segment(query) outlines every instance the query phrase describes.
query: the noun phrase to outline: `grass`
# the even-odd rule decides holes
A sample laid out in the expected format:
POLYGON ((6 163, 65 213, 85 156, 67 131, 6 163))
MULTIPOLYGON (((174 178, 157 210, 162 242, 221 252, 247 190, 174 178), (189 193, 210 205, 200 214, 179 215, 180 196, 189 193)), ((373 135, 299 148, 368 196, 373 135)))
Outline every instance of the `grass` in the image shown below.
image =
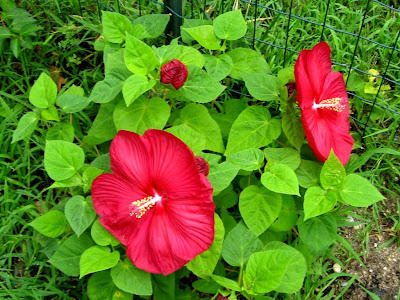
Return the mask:
MULTIPOLYGON (((33 107, 27 100, 30 87, 41 72, 50 70, 62 89, 73 84, 80 85, 89 93, 94 84, 102 78, 102 59, 92 47, 100 31, 98 4, 90 1, 40 1, 29 0, 22 3, 23 7, 32 13, 43 28, 34 42, 34 50, 25 50, 17 61, 8 49, 0 58, 1 88, 0 96, 11 109, 9 113, 0 118, 0 170, 0 286, 0 298, 5 299, 67 299, 71 297, 86 299, 86 280, 73 279, 61 273, 50 264, 42 246, 47 241, 28 225, 40 212, 49 210, 65 196, 64 191, 55 192, 44 190, 50 183, 43 169, 43 140, 46 134, 46 127, 38 128, 28 140, 11 144, 13 131, 20 117, 33 107)), ((267 58, 274 74, 283 66, 293 65, 297 56, 295 52, 283 50, 261 42, 267 41, 276 45, 298 51, 304 48, 310 48, 322 35, 333 47, 332 59, 338 63, 348 66, 352 64, 353 52, 357 54, 352 66, 366 72, 372 68, 383 74, 389 61, 391 50, 361 39, 356 50, 356 37, 326 28, 322 33, 322 27, 300 19, 292 18, 286 40, 288 17, 261 7, 257 8, 244 1, 225 1, 195 1, 193 16, 204 18, 215 17, 220 10, 229 11, 236 3, 246 14, 246 18, 252 26, 247 35, 258 39, 254 46, 267 58)), ((375 153, 359 168, 370 180, 397 203, 397 213, 391 210, 385 215, 385 202, 374 205, 371 212, 361 211, 355 216, 358 221, 366 224, 358 236, 362 249, 355 252, 351 245, 341 244, 338 251, 347 257, 342 261, 343 267, 353 259, 364 261, 368 253, 371 231, 389 230, 391 237, 381 248, 394 244, 400 245, 400 207, 399 196, 400 160, 388 153, 375 153), (381 229, 381 224, 388 224, 388 228, 381 229)), ((338 290, 332 287, 339 277, 346 277, 349 283, 347 289, 358 280, 350 273, 332 273, 332 266, 328 261, 338 259, 333 256, 320 258, 306 279, 303 290, 294 299, 320 299, 335 295, 337 299, 343 299, 346 289, 338 290)), ((363 36, 389 46, 393 43, 400 28, 400 14, 372 1, 361 32, 363 36)), ((400 134, 398 127, 400 116, 381 109, 375 109, 376 115, 370 123, 374 128, 368 129, 362 145, 368 149, 383 148, 398 148, 400 134)), ((353 1, 331 1, 326 24, 334 28, 358 34, 366 5, 353 1)), ((323 0, 316 5, 311 2, 295 1, 292 14, 317 23, 323 23, 327 6, 323 0)), ((391 90, 377 96, 378 103, 398 111, 400 90, 398 85, 390 84, 391 90)), ((133 17, 139 16, 139 1, 129 0, 117 5, 115 1, 102 1, 109 7, 133 17)), ((96 113, 93 106, 86 114, 75 114, 73 120, 77 138, 83 138, 82 131, 91 126, 91 114, 96 113)), ((399 52, 395 52, 385 76, 394 81, 400 79, 399 52)), ((353 97, 354 106, 361 117, 365 117, 369 112, 371 105, 353 97)), ((142 13, 161 13, 163 8, 153 2, 142 1, 142 13)), ((287 13, 290 6, 290 1, 270 1, 262 4, 287 13)), ((191 3, 183 1, 185 16, 192 16, 191 3)), ((253 47, 252 39, 243 39, 237 45, 253 47)), ((363 82, 368 82, 368 76, 356 70, 363 82)), ((339 65, 335 67, 346 74, 348 68, 339 65)), ((362 95, 373 102, 375 95, 362 95)))

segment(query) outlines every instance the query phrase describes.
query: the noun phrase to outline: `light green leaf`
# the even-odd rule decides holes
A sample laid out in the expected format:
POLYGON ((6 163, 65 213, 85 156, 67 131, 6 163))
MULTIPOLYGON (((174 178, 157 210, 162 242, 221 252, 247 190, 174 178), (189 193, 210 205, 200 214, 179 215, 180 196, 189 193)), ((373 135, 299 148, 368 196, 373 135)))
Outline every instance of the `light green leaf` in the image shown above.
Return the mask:
POLYGON ((339 188, 341 187, 346 176, 346 172, 342 164, 336 156, 332 149, 328 158, 325 162, 322 168, 320 175, 321 186, 326 190, 333 188, 339 188))
POLYGON ((295 226, 298 219, 298 215, 297 211, 296 204, 292 196, 283 194, 281 195, 282 201, 282 203, 281 210, 277 219, 268 229, 276 232, 289 231, 295 226))
POLYGON ((205 63, 205 67, 207 71, 207 72, 214 80, 219 81, 223 79, 227 76, 228 76, 231 71, 233 64, 232 59, 227 54, 223 54, 219 56, 218 57, 210 55, 204 55, 205 63))
POLYGON ((85 94, 84 89, 82 87, 74 85, 72 85, 62 94, 65 95, 71 95, 84 96, 85 94))
POLYGON ((292 169, 292 170, 296 170, 299 166, 301 161, 300 154, 299 152, 291 148, 268 148, 264 149, 264 154, 267 161, 267 168, 271 168, 274 165, 278 164, 282 164, 286 165, 292 169))
POLYGON ((300 150, 302 145, 303 145, 304 138, 305 136, 302 124, 299 118, 298 118, 291 114, 286 114, 282 119, 282 128, 285 135, 291 144, 298 150, 300 150))
POLYGON ((135 132, 141 135, 148 129, 163 129, 170 115, 170 106, 162 99, 157 97, 148 99, 141 95, 135 102, 128 107, 126 107, 125 102, 120 101, 115 108, 113 116, 115 125, 117 130, 127 130, 135 132))
POLYGON ((128 293, 117 288, 112 279, 109 271, 102 271, 94 274, 89 278, 87 286, 87 293, 90 300, 132 300, 133 296, 132 294, 128 293))
POLYGON ((312 161, 306 160, 301 160, 300 166, 295 170, 299 183, 299 185, 305 188, 309 188, 313 186, 315 186, 319 184, 320 176, 320 174, 322 166, 320 163, 312 161))
POLYGON ((129 293, 137 295, 152 295, 152 289, 150 273, 148 273, 135 267, 129 259, 130 258, 126 258, 123 262, 121 261, 115 266, 112 268, 110 273, 113 281, 118 288, 129 293))
POLYGON ((101 246, 105 246, 110 245, 115 246, 119 244, 119 242, 108 230, 103 227, 99 221, 100 220, 96 220, 93 224, 91 230, 91 236, 95 243, 101 246))
POLYGON ((242 78, 245 82, 246 87, 251 95, 258 100, 267 101, 271 102, 279 100, 279 87, 281 83, 280 79, 274 76, 261 73, 247 73, 241 72, 240 74, 242 78))
POLYGON ((236 40, 244 36, 247 30, 247 26, 245 21, 240 10, 233 11, 227 12, 218 16, 214 20, 213 25, 216 36, 221 39, 232 40, 236 40))
POLYGON ((222 286, 231 290, 239 292, 241 291, 241 287, 238 282, 235 281, 221 276, 215 275, 211 275, 211 278, 215 280, 216 282, 222 286))
POLYGON ((272 142, 272 140, 279 137, 281 130, 281 126, 279 121, 271 118, 269 111, 266 107, 256 106, 252 106, 245 109, 237 118, 232 125, 228 139, 227 148, 225 154, 226 155, 230 154, 251 148, 260 148, 265 146, 272 142))
POLYGON ((139 74, 133 74, 124 82, 122 90, 123 96, 127 107, 131 105, 134 101, 135 100, 144 93, 149 90, 154 86, 156 82, 153 80, 149 81, 147 77, 145 75, 139 74))
POLYGON ((265 187, 274 192, 279 193, 293 195, 299 195, 299 186, 297 178, 293 170, 289 166, 282 164, 276 164, 268 171, 262 174, 261 178, 261 182, 265 187))
POLYGON ((50 189, 64 187, 69 187, 82 186, 83 184, 81 177, 77 174, 69 178, 61 181, 56 181, 48 188, 50 189))
POLYGON ((22 116, 17 125, 17 128, 14 130, 12 139, 12 143, 14 143, 28 137, 32 134, 35 129, 39 119, 36 113, 32 112, 29 112, 22 116))
POLYGON ((209 25, 202 25, 202 26, 187 28, 182 28, 182 30, 190 34, 200 45, 209 50, 218 50, 221 48, 220 41, 215 34, 213 26, 209 25))
POLYGON ((65 232, 66 226, 66 219, 63 213, 57 210, 53 210, 37 218, 29 224, 31 226, 44 235, 51 238, 55 238, 59 236, 65 232))
POLYGON ((63 94, 63 95, 59 97, 57 101, 57 105, 60 107, 63 112, 68 113, 73 113, 81 111, 88 106, 91 101, 89 98, 72 94, 63 94))
POLYGON ((123 78, 110 74, 102 81, 96 83, 89 97, 89 100, 98 103, 107 103, 115 99, 122 89, 124 83, 123 78))
POLYGON ((91 167, 86 168, 82 175, 84 185, 83 189, 85 194, 86 193, 91 189, 91 188, 93 180, 103 173, 103 170, 93 167, 89 166, 91 167))
POLYGON ((202 150, 206 149, 205 144, 206 146, 206 139, 205 135, 193 129, 189 126, 185 124, 174 126, 173 126, 165 130, 168 132, 172 134, 176 137, 183 141, 195 154, 200 154, 202 150))
POLYGON ((110 253, 110 249, 107 247, 102 247, 98 245, 91 247, 83 252, 80 261, 80 278, 81 278, 88 274, 108 269, 114 267, 118 262, 120 257, 120 253, 118 251, 114 251, 110 253))
POLYGON ((154 50, 156 52, 160 66, 173 59, 177 59, 185 65, 188 66, 193 65, 203 69, 204 63, 204 58, 202 54, 195 48, 181 45, 172 45, 159 47, 154 50))
POLYGON ((242 170, 251 171, 259 169, 263 166, 264 162, 264 157, 263 153, 260 149, 250 148, 251 149, 246 149, 226 156, 226 161, 230 162, 240 167, 242 170))
POLYGON ((133 22, 133 25, 141 24, 145 28, 145 32, 149 35, 145 37, 155 38, 162 34, 164 31, 170 19, 170 15, 168 14, 147 14, 135 19, 133 22))
POLYGON ((51 128, 47 131, 46 140, 63 140, 72 143, 74 139, 74 130, 73 126, 69 123, 60 123, 51 128))
POLYGON ((209 175, 208 173, 208 178, 211 183, 213 187, 213 195, 217 195, 218 193, 222 191, 229 186, 229 185, 236 176, 239 170, 239 167, 229 162, 223 162, 223 163, 210 166, 209 175))
POLYGON ((44 119, 49 120, 56 121, 60 121, 58 114, 58 110, 57 109, 54 105, 51 105, 46 109, 41 110, 41 115, 44 119))
POLYGON ((156 56, 152 49, 148 45, 131 35, 127 33, 126 38, 125 61, 127 67, 130 71, 134 73, 146 75, 153 70, 154 70, 157 65, 157 61, 156 56))
POLYGON ((262 187, 254 185, 247 187, 241 192, 239 200, 239 210, 245 223, 252 232, 258 236, 266 230, 275 220, 278 216, 281 209, 282 200, 281 195, 272 192, 262 187))
POLYGON ((262 74, 271 73, 270 69, 267 63, 262 55, 258 52, 254 50, 247 48, 236 48, 225 53, 230 56, 233 62, 233 66, 230 75, 232 78, 242 80, 241 73, 257 73, 262 74))
POLYGON ((364 178, 358 175, 354 174, 346 175, 340 194, 345 203, 353 206, 362 207, 366 207, 386 198, 369 182, 364 178))
MULTIPOLYGON (((230 208, 234 206, 238 203, 238 197, 239 199, 237 192, 233 190, 233 187, 231 183, 230 185, 216 196, 213 197, 216 208, 226 208, 226 209, 230 208)), ((212 164, 212 161, 208 163, 212 164)))
POLYGON ((72 143, 60 140, 51 140, 46 142, 45 152, 44 157, 44 163, 45 169, 51 178, 56 181, 67 179, 75 174, 82 166, 84 162, 85 157, 84 152, 80 147, 72 143))
POLYGON ((54 104, 56 99, 57 93, 57 87, 53 80, 45 73, 43 72, 36 81, 32 87, 29 94, 29 99, 31 103, 35 106, 39 108, 45 109, 54 104))
POLYGON ((121 43, 125 41, 126 32, 132 33, 133 27, 129 19, 125 16, 121 14, 113 12, 103 11, 102 14, 103 36, 109 41, 113 43, 121 43))
POLYGON ((113 118, 113 113, 115 109, 115 104, 111 103, 107 103, 101 105, 96 117, 91 127, 88 132, 88 134, 85 138, 84 141, 90 145, 96 145, 111 140, 117 133, 114 123, 113 118))
POLYGON ((190 34, 183 30, 182 29, 183 28, 189 28, 196 27, 204 25, 212 25, 213 23, 213 21, 212 20, 202 19, 183 19, 183 25, 181 26, 181 33, 182 41, 187 44, 188 44, 194 40, 190 34))
POLYGON ((327 191, 323 189, 318 186, 314 186, 309 188, 306 192, 304 198, 304 221, 312 217, 318 216, 330 211, 334 208, 338 200, 338 194, 331 191, 327 191))
POLYGON ((203 70, 196 66, 188 65, 188 77, 186 81, 183 86, 179 89, 179 93, 183 96, 192 101, 200 103, 206 103, 211 101, 215 99, 224 91, 226 87, 222 85, 203 70))
POLYGON ((220 218, 217 214, 214 214, 215 222, 215 233, 214 240, 212 244, 209 249, 202 253, 198 255, 185 266, 196 275, 201 278, 205 278, 213 273, 219 259, 221 255, 222 250, 222 246, 224 238, 225 232, 223 224, 220 218))
POLYGON ((81 196, 75 196, 68 200, 65 206, 65 215, 71 227, 74 231, 78 237, 88 228, 95 218, 96 214, 90 197, 85 198, 81 196))

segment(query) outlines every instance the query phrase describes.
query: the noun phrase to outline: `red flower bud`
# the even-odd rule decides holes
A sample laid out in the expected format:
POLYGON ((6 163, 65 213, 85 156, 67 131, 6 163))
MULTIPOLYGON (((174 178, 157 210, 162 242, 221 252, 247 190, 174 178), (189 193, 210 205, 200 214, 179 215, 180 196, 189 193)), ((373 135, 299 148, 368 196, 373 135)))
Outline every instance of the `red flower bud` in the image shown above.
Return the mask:
POLYGON ((230 298, 226 297, 222 296, 224 295, 219 294, 216 299, 217 300, 227 300, 230 298))
POLYGON ((188 71, 187 67, 178 60, 174 59, 168 63, 164 65, 161 69, 161 82, 165 84, 169 84, 171 83, 175 89, 178 89, 183 86, 188 76, 188 71))
POLYGON ((292 93, 296 90, 296 83, 292 82, 290 82, 286 84, 287 89, 288 93, 289 98, 290 97, 292 93))
POLYGON ((203 159, 202 157, 196 156, 195 157, 195 161, 198 171, 206 176, 209 174, 209 167, 208 162, 203 159))

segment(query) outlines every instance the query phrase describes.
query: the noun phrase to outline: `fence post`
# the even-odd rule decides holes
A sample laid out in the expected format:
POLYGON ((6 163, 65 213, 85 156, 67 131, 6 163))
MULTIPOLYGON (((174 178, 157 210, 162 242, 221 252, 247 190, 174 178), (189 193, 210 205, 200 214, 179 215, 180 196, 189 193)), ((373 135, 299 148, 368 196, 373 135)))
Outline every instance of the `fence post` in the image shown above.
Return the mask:
POLYGON ((181 1, 171 0, 164 0, 164 12, 170 14, 171 18, 168 25, 167 26, 166 30, 166 34, 171 36, 176 37, 180 36, 180 27, 182 24, 182 18, 180 17, 182 14, 182 3, 181 1))

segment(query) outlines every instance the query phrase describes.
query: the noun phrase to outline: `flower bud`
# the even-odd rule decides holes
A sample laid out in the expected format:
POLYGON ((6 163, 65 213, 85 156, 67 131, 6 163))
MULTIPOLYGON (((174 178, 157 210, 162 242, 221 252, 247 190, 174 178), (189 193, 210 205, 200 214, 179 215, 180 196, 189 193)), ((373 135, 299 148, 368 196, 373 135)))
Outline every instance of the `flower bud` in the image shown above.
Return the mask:
POLYGON ((178 89, 182 87, 186 80, 188 76, 188 71, 187 67, 178 60, 174 59, 168 63, 164 65, 161 69, 161 82, 165 84, 172 84, 172 86, 176 89, 178 89))
POLYGON ((197 156, 195 156, 195 161, 198 171, 206 176, 209 174, 209 167, 208 162, 201 157, 197 156))

